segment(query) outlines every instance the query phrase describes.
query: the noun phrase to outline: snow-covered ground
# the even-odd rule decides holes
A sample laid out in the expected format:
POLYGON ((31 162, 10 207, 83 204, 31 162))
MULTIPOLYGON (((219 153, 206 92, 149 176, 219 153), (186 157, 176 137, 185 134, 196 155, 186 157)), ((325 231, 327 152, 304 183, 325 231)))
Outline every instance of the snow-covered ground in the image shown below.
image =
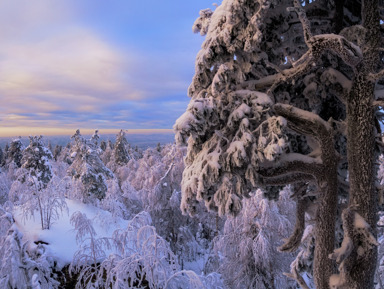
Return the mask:
MULTIPOLYGON (((110 238, 115 229, 126 228, 128 221, 114 217, 108 212, 91 205, 82 203, 78 201, 66 199, 68 211, 63 211, 60 219, 54 222, 52 226, 49 230, 41 230, 40 216, 36 213, 34 217, 27 219, 24 218, 20 209, 16 208, 14 216, 17 226, 23 234, 23 241, 29 241, 31 244, 40 242, 49 243, 45 246, 47 251, 57 263, 59 268, 67 264, 71 263, 75 252, 80 249, 81 243, 76 242, 76 232, 70 222, 70 218, 74 212, 79 211, 86 214, 87 218, 91 219, 98 238, 103 237, 110 238)), ((106 252, 107 255, 112 252, 106 252)))

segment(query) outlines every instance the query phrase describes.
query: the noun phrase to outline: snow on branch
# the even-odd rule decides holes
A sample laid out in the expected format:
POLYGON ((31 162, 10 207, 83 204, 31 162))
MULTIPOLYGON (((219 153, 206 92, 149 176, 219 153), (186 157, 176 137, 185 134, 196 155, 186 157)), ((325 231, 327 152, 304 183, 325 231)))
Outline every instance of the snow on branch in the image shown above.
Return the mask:
POLYGON ((322 161, 302 154, 294 153, 291 153, 281 156, 277 166, 265 167, 261 167, 257 172, 263 177, 275 177, 288 175, 294 173, 302 173, 311 175, 317 178, 321 176, 323 169, 322 161))
POLYGON ((312 68, 325 51, 331 51, 341 58, 345 63, 353 68, 359 64, 363 58, 362 52, 359 46, 348 40, 343 35, 329 34, 323 34, 312 36, 310 29, 309 22, 305 15, 304 9, 301 6, 298 1, 295 1, 295 7, 289 9, 296 12, 297 12, 303 27, 305 41, 308 47, 308 51, 299 58, 296 62, 292 63, 292 68, 286 69, 281 72, 273 76, 269 75, 264 79, 258 80, 256 84, 255 81, 247 83, 250 85, 260 84, 261 83, 265 85, 270 84, 271 80, 274 80, 272 86, 268 89, 269 93, 272 93, 279 84, 292 81, 311 70, 312 68))
POLYGON ((310 174, 300 173, 290 173, 290 174, 278 176, 276 177, 262 176, 260 183, 261 184, 265 186, 281 186, 302 182, 310 182, 315 181, 315 177, 314 176, 310 174))
POLYGON ((194 33, 199 33, 203 36, 207 34, 210 22, 211 22, 211 17, 213 13, 213 12, 211 9, 207 8, 208 9, 204 9, 199 12, 199 18, 197 18, 193 25, 192 29, 194 33))
POLYGON ((351 206, 343 210, 342 218, 344 233, 343 241, 340 248, 335 249, 333 253, 329 255, 329 258, 335 260, 339 265, 339 274, 332 275, 330 279, 330 285, 332 285, 336 288, 345 288, 339 286, 348 286, 347 282, 348 278, 347 274, 351 274, 352 266, 354 265, 347 261, 353 261, 354 257, 350 258, 348 257, 357 255, 361 257, 365 255, 373 246, 377 246, 379 245, 375 238, 371 232, 371 228, 361 215, 356 212, 357 206, 351 206))
MULTIPOLYGON (((297 78, 309 72, 315 63, 315 59, 314 58, 311 50, 309 50, 299 58, 296 62, 292 63, 293 68, 286 69, 284 70, 280 73, 276 74, 273 78, 274 80, 271 87, 268 90, 269 93, 272 93, 276 87, 282 83, 294 81, 297 78)), ((268 79, 272 78, 273 77, 267 75, 268 79)))
POLYGON ((322 143, 325 140, 322 138, 328 137, 332 129, 329 123, 325 121, 320 117, 317 114, 294 107, 290 105, 282 104, 275 104, 274 107, 275 112, 288 120, 288 127, 297 132, 306 135, 312 136, 322 143))
POLYGON ((310 42, 310 48, 316 60, 320 57, 324 51, 328 50, 335 53, 349 66, 354 67, 361 62, 363 56, 360 47, 349 41, 342 36, 334 34, 324 34, 320 35, 317 35, 311 38, 310 42))
MULTIPOLYGON (((274 75, 270 75, 255 81, 244 82, 242 85, 243 88, 262 88, 270 86, 267 92, 272 93, 276 87, 283 83, 291 82, 310 71, 325 51, 331 51, 340 57, 345 63, 353 68, 357 66, 363 58, 361 48, 340 35, 332 34, 320 34, 322 35, 317 35, 310 38, 307 43, 309 48, 307 52, 302 55, 296 62, 292 63, 292 67, 284 70, 274 75)), ((349 82, 342 83, 347 87, 349 82)))
POLYGON ((328 86, 331 84, 333 85, 338 84, 342 87, 342 92, 340 93, 336 93, 340 100, 345 103, 346 102, 345 97, 346 93, 347 95, 351 89, 352 85, 352 81, 345 76, 344 74, 337 70, 331 67, 328 67, 322 74, 320 78, 321 82, 328 86))

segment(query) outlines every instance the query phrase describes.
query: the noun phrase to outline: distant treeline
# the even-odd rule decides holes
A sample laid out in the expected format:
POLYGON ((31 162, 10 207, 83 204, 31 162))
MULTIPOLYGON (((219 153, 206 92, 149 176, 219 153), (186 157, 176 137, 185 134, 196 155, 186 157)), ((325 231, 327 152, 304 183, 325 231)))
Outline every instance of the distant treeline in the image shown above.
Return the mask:
MULTIPOLYGON (((155 147, 158 143, 163 144, 174 143, 174 134, 170 133, 169 134, 161 133, 154 134, 127 134, 126 136, 129 143, 133 146, 137 146, 141 149, 145 150, 147 148, 151 147, 155 147)), ((44 143, 45 141, 47 146, 49 141, 54 148, 57 145, 64 146, 68 144, 71 140, 70 135, 52 136, 44 136, 44 143)), ((15 137, 0 137, 0 148, 4 149, 5 145, 10 143, 15 137)), ((114 142, 117 134, 100 134, 100 139, 106 141, 110 140, 114 142)), ((29 137, 25 136, 20 138, 24 146, 27 146, 29 142, 29 137)), ((92 135, 84 135, 85 138, 90 138, 92 135)))

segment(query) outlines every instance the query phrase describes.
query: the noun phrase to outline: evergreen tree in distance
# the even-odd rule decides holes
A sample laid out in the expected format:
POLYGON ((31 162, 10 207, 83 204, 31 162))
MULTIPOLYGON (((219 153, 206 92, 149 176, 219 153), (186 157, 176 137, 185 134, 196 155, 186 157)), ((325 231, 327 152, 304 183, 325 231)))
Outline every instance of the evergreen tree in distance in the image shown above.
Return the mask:
POLYGON ((92 138, 88 141, 82 137, 78 129, 75 134, 72 136, 73 144, 71 149, 73 161, 71 165, 68 169, 68 174, 72 176, 73 179, 77 180, 77 188, 79 191, 75 197, 86 202, 103 199, 107 190, 106 180, 114 177, 112 172, 104 165, 99 156, 101 150, 98 145, 98 135, 96 131, 92 138))

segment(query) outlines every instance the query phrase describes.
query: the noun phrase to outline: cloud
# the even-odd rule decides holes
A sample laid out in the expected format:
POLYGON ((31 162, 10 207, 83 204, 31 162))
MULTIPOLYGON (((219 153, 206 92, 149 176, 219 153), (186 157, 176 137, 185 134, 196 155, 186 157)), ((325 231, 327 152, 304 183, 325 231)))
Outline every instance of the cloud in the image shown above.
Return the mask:
POLYGON ((37 107, 45 108, 44 102, 56 102, 68 109, 76 110, 86 104, 90 107, 97 107, 112 98, 117 100, 125 98, 136 99, 141 97, 142 92, 134 89, 124 82, 124 74, 128 73, 129 63, 126 57, 85 29, 74 27, 58 35, 36 42, 29 43, 5 41, 5 45, 0 46, 0 94, 7 102, 11 97, 10 103, 23 101, 27 97, 33 98, 37 107))
MULTIPOLYGON (((0 92, 0 127, 17 127, 30 126, 36 127, 75 128, 79 126, 90 128, 171 128, 174 121, 185 109, 187 102, 186 91, 193 73, 193 56, 190 50, 182 51, 176 36, 172 34, 166 36, 156 35, 140 44, 135 42, 136 37, 144 39, 139 26, 132 28, 140 33, 129 35, 134 22, 125 22, 125 14, 119 13, 120 20, 113 25, 126 25, 127 32, 122 34, 118 26, 106 28, 102 25, 110 25, 112 10, 108 10, 109 20, 105 23, 97 17, 104 16, 103 11, 93 10, 94 22, 90 24, 81 17, 86 9, 86 5, 94 5, 92 1, 86 1, 81 4, 77 1, 25 0, 8 0, 0 2, 0 92), (104 33, 110 33, 111 29, 115 29, 121 33, 116 38, 104 33), (189 65, 186 69, 185 59, 189 59, 189 65)), ((137 13, 130 12, 128 19, 133 19, 137 13)), ((129 5, 123 1, 117 1, 127 9, 129 5)), ((108 5, 108 9, 113 9, 113 5, 108 5)), ((152 29, 156 29, 155 21, 152 29)), ((168 31, 173 31, 171 26, 168 31)))

